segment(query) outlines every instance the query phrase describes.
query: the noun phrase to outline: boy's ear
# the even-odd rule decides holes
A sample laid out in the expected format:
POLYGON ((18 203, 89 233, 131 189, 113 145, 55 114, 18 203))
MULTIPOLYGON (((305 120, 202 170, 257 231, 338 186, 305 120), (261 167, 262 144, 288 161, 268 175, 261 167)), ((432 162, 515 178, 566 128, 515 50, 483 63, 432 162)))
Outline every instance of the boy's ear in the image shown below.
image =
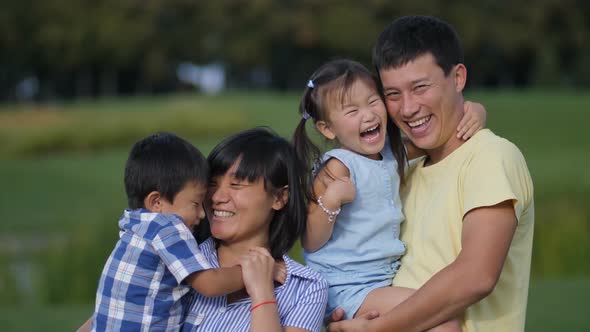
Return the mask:
POLYGON ((144 199, 144 205, 146 209, 152 212, 154 212, 161 213, 163 207, 162 202, 162 198, 161 194, 157 191, 151 191, 144 199))
POLYGON ((316 121, 315 125, 318 131, 325 137, 330 140, 334 140, 336 136, 329 125, 326 121, 316 121))
POLYGON ((272 209, 277 211, 282 209, 287 203, 289 198, 289 194, 288 185, 286 185, 279 190, 275 197, 272 207, 272 209))

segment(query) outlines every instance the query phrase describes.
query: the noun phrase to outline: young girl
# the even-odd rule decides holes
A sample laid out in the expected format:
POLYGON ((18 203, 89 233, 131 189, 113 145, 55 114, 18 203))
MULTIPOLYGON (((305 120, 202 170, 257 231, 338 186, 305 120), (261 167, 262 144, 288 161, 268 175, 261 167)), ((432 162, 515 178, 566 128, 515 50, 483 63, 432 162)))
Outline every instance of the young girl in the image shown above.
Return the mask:
MULTIPOLYGON (((308 265, 322 274, 330 283, 326 320, 337 307, 343 308, 347 319, 374 309, 384 314, 410 295, 411 290, 390 286, 400 264, 399 260, 406 250, 404 243, 399 238, 400 223, 404 220, 399 193, 400 179, 403 179, 406 156, 411 159, 423 154, 410 144, 403 145, 399 129, 389 119, 375 78, 365 67, 356 62, 348 60, 336 60, 323 65, 314 73, 309 81, 300 104, 301 120, 294 134, 293 141, 299 157, 309 165, 315 162, 314 173, 308 180, 313 182, 313 195, 308 211, 307 227, 302 239, 305 260, 308 265), (306 120, 311 119, 321 135, 337 143, 339 148, 328 151, 319 159, 319 150, 308 137, 305 130, 306 120)), ((480 104, 465 103, 465 114, 460 126, 458 135, 468 137, 481 128, 485 120, 485 111, 480 104)), ((437 327, 438 331, 460 331, 459 321, 450 321, 437 327)))

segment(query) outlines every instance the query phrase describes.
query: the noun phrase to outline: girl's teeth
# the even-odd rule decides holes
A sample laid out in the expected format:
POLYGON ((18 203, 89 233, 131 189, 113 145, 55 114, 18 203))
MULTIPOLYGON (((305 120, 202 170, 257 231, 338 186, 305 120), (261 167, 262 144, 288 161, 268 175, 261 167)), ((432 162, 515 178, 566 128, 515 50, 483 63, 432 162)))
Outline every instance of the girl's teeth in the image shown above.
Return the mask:
POLYGON ((364 131, 363 133, 368 133, 377 129, 378 127, 378 125, 375 126, 364 131))

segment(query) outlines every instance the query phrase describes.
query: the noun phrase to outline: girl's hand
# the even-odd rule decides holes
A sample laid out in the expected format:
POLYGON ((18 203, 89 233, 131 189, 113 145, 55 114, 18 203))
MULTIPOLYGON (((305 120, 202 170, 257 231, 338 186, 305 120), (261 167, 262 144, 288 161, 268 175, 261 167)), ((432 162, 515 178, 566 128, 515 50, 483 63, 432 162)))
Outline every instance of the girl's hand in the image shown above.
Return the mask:
POLYGON ((245 287, 253 303, 274 299, 274 288, 273 279, 275 262, 271 255, 265 248, 256 247, 251 249, 248 254, 244 255, 240 258, 240 265, 242 269, 242 276, 245 287))
POLYGON ((326 205, 336 205, 335 210, 342 205, 352 202, 354 200, 356 193, 354 185, 349 177, 336 177, 332 182, 328 184, 326 191, 323 196, 324 197, 323 202, 326 205), (335 204, 326 204, 326 200, 335 204))
POLYGON ((461 138, 464 140, 466 140, 473 136, 476 132, 484 128, 486 123, 487 113, 485 109, 482 104, 468 101, 464 102, 464 114, 458 126, 457 131, 457 138, 461 138))

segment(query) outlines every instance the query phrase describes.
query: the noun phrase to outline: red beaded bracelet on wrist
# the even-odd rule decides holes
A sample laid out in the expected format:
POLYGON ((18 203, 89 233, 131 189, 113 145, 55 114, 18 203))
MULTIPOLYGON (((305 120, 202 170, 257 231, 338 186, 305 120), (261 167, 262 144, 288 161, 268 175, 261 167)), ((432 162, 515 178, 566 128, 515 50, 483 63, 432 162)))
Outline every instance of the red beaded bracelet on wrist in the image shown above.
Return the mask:
POLYGON ((255 305, 252 306, 250 310, 250 312, 251 312, 257 308, 263 305, 268 304, 277 304, 277 301, 275 300, 271 300, 269 301, 264 301, 255 305))

